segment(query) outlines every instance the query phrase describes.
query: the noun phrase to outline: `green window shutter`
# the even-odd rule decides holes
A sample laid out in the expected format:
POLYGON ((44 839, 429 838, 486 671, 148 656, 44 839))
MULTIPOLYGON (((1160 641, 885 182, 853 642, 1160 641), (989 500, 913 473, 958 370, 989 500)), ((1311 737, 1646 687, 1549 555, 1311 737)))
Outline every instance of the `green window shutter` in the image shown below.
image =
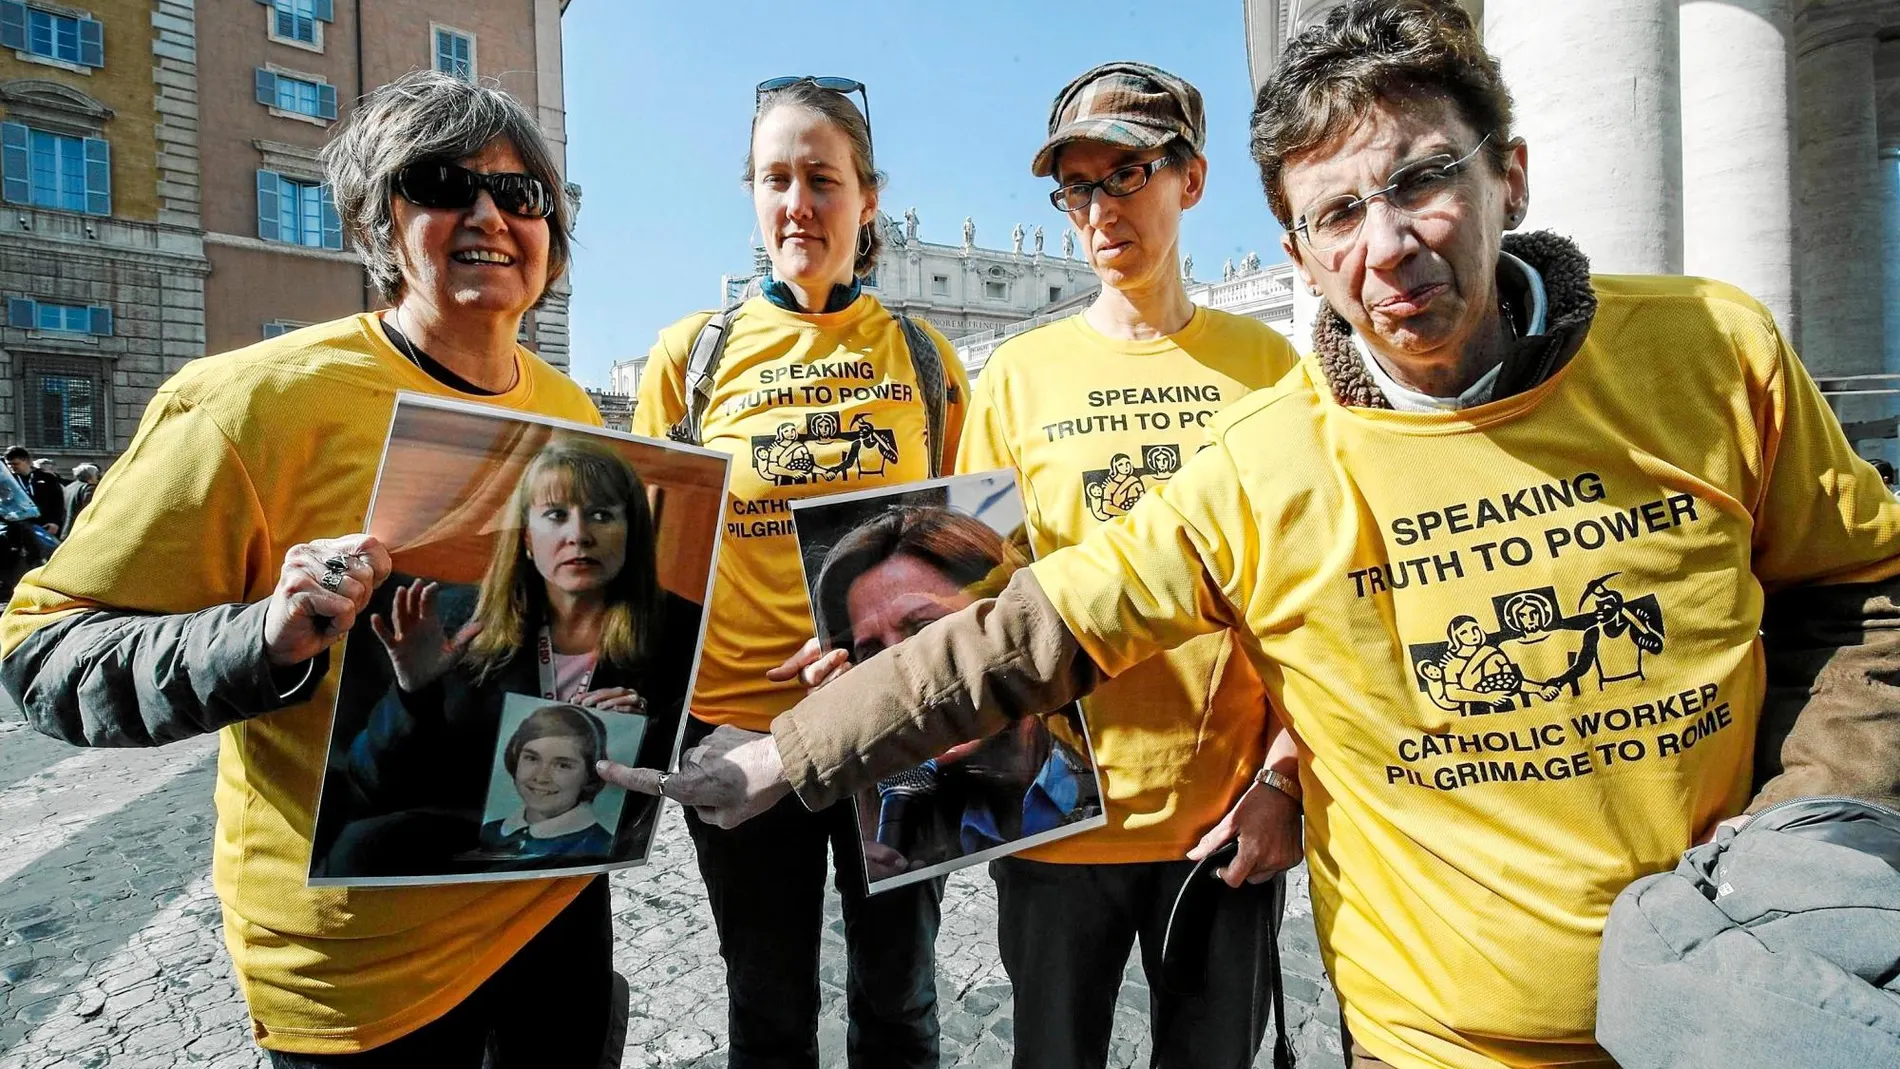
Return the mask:
POLYGON ((271 107, 276 106, 277 78, 275 73, 263 68, 257 68, 255 74, 256 98, 259 103, 271 107))
POLYGON ((97 20, 86 18, 78 19, 80 65, 92 68, 102 68, 104 64, 103 35, 103 24, 97 20))
POLYGON ((85 138, 84 143, 86 186, 86 213, 97 215, 111 215, 111 203, 110 144, 103 138, 85 138))
POLYGON ((330 187, 326 184, 319 188, 322 246, 327 249, 342 250, 342 230, 339 215, 334 205, 330 187))
POLYGON ((37 329, 37 305, 34 300, 23 298, 9 298, 7 302, 7 322, 9 326, 22 329, 37 329))
POLYGON ((87 333, 98 336, 111 336, 113 332, 113 312, 109 306, 91 306, 89 310, 90 316, 90 325, 87 333))
POLYGON ((269 241, 283 240, 280 231, 280 178, 276 173, 261 169, 257 172, 258 238, 269 241))
POLYGON ((0 47, 24 51, 28 46, 26 24, 27 17, 25 4, 19 0, 4 0, 0 5, 0 47))
POLYGON ((318 86, 318 117, 327 120, 334 120, 338 117, 337 98, 337 91, 335 86, 325 84, 318 86))
POLYGON ((0 198, 11 203, 28 204, 31 200, 29 136, 28 128, 22 123, 6 122, 0 124, 0 184, 0 198))
POLYGON ((315 19, 326 23, 334 21, 333 0, 314 0, 315 19))

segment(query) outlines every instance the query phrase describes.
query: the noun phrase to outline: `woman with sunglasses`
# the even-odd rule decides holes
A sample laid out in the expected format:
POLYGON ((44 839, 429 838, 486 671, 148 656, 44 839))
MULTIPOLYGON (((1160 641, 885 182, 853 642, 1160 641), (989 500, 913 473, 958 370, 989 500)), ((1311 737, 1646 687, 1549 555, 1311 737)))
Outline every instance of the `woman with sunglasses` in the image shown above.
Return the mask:
MULTIPOLYGON (((762 730, 803 695, 794 671, 767 673, 798 652, 814 630, 788 505, 790 499, 897 484, 931 476, 931 455, 954 456, 967 383, 951 348, 933 329, 926 332, 945 373, 941 383, 920 382, 906 327, 862 288, 883 246, 877 215, 878 185, 867 116, 846 95, 864 88, 846 79, 776 78, 759 85, 745 176, 772 267, 762 292, 732 313, 696 439, 733 455, 728 519, 687 735, 689 747, 720 723, 762 730), (941 441, 932 442, 926 390, 942 391, 941 441)), ((793 799, 742 829, 722 830, 686 813, 727 964, 731 1067, 817 1067, 818 966, 827 844, 836 856, 848 961, 849 1064, 884 1069, 938 1065, 934 951, 942 886, 937 880, 868 897, 859 856, 857 823, 848 802, 813 814, 793 799)), ((634 417, 636 433, 684 435, 693 415, 686 377, 695 342, 715 314, 702 311, 663 331, 645 367, 634 417)))
POLYGON ((506 1064, 597 1065, 609 1020, 611 935, 605 879, 552 879, 442 887, 313 890, 304 885, 340 660, 328 654, 392 570, 389 553, 361 531, 397 391, 417 391, 598 424, 598 414, 578 385, 515 343, 521 318, 567 267, 570 214, 549 149, 529 111, 502 91, 423 71, 382 87, 361 102, 324 153, 340 215, 389 310, 352 315, 188 365, 158 392, 126 454, 99 487, 86 525, 20 587, 4 620, 0 683, 41 730, 83 745, 149 745, 220 730, 215 876, 228 944, 257 1039, 277 1066, 480 1066, 492 1038, 506 1064))

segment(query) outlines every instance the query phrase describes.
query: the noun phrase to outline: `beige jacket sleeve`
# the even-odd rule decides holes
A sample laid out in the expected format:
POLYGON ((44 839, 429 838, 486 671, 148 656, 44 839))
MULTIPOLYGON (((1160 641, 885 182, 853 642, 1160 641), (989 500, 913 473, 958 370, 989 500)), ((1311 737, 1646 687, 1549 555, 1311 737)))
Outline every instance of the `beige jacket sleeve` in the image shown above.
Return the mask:
POLYGON ((998 597, 981 601, 934 623, 916 635, 848 671, 775 719, 772 729, 786 774, 799 798, 814 812, 873 785, 881 778, 919 764, 960 743, 992 735, 1013 719, 1058 709, 1093 689, 1100 675, 1062 621, 1029 568, 1018 570, 998 597))

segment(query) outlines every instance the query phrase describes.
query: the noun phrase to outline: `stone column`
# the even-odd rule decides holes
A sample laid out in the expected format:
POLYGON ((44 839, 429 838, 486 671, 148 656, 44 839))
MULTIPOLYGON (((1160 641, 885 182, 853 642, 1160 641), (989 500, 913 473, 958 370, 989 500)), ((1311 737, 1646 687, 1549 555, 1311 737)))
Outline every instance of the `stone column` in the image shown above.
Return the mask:
POLYGON ((1900 39, 1880 42, 1876 55, 1877 126, 1880 149, 1879 165, 1883 186, 1883 267, 1885 359, 1884 371, 1900 374, 1900 39))
POLYGON ((1803 360, 1817 376, 1875 373, 1885 365, 1883 329, 1886 272, 1882 263, 1883 198, 1887 189, 1880 175, 1874 70, 1876 43, 1871 25, 1802 26, 1796 49, 1797 212, 1803 360))
POLYGON ((1525 226, 1574 236, 1598 272, 1675 273, 1683 266, 1683 233, 1681 217, 1682 134, 1677 0, 1595 0, 1591 3, 1552 3, 1547 0, 1487 0, 1482 11, 1486 46, 1498 59, 1516 102, 1517 132, 1528 144, 1531 207, 1525 226))
POLYGON ((1792 141, 1788 104, 1791 15, 1789 0, 1682 0, 1680 11, 1684 246, 1682 270, 1736 284, 1767 306, 1789 337, 1795 337, 1792 141))

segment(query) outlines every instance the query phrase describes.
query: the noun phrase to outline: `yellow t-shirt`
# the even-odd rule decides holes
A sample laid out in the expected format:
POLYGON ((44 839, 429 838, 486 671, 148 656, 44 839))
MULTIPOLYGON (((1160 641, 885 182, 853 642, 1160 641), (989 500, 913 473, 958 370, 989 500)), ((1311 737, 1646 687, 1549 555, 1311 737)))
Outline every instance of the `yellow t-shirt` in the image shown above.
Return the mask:
MULTIPOLYGON (((445 388, 397 352, 368 313, 304 329, 227 354, 191 362, 158 391, 125 455, 105 474, 94 500, 51 561, 22 580, 0 628, 0 645, 9 652, 35 629, 74 611, 103 607, 164 615, 265 600, 276 584, 286 552, 296 543, 362 531, 397 390, 460 397, 597 425, 601 417, 578 385, 526 350, 517 350, 518 385, 499 397, 477 398, 445 388)), ((224 914, 225 936, 260 1044, 269 1049, 316 1054, 351 1053, 389 1042, 441 1016, 487 979, 586 886, 587 877, 423 888, 355 889, 305 887, 312 833, 344 643, 332 652, 328 674, 310 701, 233 725, 220 732, 213 873, 224 914)))
MULTIPOLYGON (((804 694, 802 683, 770 683, 764 673, 790 657, 813 633, 812 617, 789 505, 792 500, 921 480, 931 475, 925 446, 927 414, 900 325, 874 297, 863 295, 841 312, 807 315, 784 310, 759 297, 748 301, 733 320, 702 424, 702 445, 733 455, 726 520, 691 712, 702 720, 760 731, 804 694)), ((692 342, 711 314, 699 312, 663 330, 642 373, 632 429, 659 438, 685 413, 684 376, 692 342)), ((967 376, 950 345, 925 325, 943 357, 946 387, 944 465, 954 459, 968 392, 967 376)))
MULTIPOLYGON (((1205 424, 1224 406, 1279 379, 1298 359, 1282 335, 1256 320, 1200 307, 1182 330, 1166 338, 1137 341, 1106 338, 1079 314, 1021 335, 997 349, 977 380, 958 460, 959 471, 1017 469, 1032 543, 1039 557, 1076 542, 1162 487, 1206 441, 1205 424)), ((1228 632, 1192 640, 1107 682, 1082 703, 1105 788, 1106 827, 1024 853, 1034 860, 1073 863, 1120 863, 1178 859, 1233 806, 1265 754, 1265 692, 1228 632)))
POLYGON ((1597 277, 1600 308, 1579 354, 1553 378, 1524 393, 1454 414, 1345 409, 1330 396, 1316 362, 1227 409, 1214 423, 1213 444, 1129 518, 1034 566, 1056 607, 1092 657, 1111 673, 1220 626, 1238 625, 1271 695, 1311 752, 1303 767, 1313 898, 1323 954, 1356 1040, 1396 1067, 1610 1065, 1593 1041, 1599 936, 1614 895, 1636 878, 1671 868, 1696 836, 1745 807, 1765 670, 1758 632, 1765 590, 1810 581, 1868 581, 1900 571, 1900 505, 1853 452, 1809 377, 1761 307, 1728 286, 1687 278, 1597 277))

